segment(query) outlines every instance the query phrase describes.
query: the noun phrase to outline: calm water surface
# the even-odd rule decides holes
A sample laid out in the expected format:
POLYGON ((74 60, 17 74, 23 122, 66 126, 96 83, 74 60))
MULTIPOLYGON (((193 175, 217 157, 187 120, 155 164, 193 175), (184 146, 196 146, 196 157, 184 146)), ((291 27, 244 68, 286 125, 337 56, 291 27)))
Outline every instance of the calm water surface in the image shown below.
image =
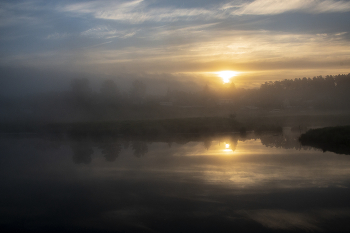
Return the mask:
POLYGON ((187 137, 165 138, 156 140, 112 138, 33 136, 3 136, 0 140, 0 217, 0 230, 18 232, 247 232, 350 232, 350 156, 321 151, 301 146, 296 139, 298 135, 287 131, 282 135, 267 134, 258 136, 250 134, 243 137, 236 135, 221 135, 209 137, 187 137))

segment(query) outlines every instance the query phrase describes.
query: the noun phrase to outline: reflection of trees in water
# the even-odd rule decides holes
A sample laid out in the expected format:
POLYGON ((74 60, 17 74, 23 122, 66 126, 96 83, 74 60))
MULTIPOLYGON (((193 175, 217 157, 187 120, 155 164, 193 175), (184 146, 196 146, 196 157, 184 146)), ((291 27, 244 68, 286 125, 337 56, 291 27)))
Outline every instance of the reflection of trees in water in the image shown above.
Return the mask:
POLYGON ((180 145, 184 145, 188 143, 189 142, 191 141, 186 138, 177 138, 174 142, 180 145))
POLYGON ((272 147, 288 149, 295 149, 299 150, 302 149, 306 150, 311 148, 310 147, 304 146, 302 146, 298 139, 298 136, 300 135, 276 135, 266 134, 264 135, 259 135, 260 139, 262 144, 268 147, 272 147))
POLYGON ((145 155, 148 151, 148 147, 146 143, 141 141, 133 141, 131 145, 133 152, 134 150, 134 154, 136 157, 140 157, 145 155))
POLYGON ((74 163, 79 164, 81 163, 88 164, 91 162, 91 156, 93 153, 92 145, 86 142, 74 142, 76 143, 72 143, 71 146, 73 153, 73 159, 74 163))
MULTIPOLYGON (((111 162, 116 160, 121 152, 130 148, 135 156, 139 158, 148 153, 148 143, 151 141, 143 141, 146 139, 139 139, 135 140, 128 138, 119 138, 107 137, 102 139, 76 139, 71 145, 73 153, 73 161, 78 164, 82 163, 87 164, 91 162, 93 151, 93 146, 100 148, 105 159, 107 161, 111 162)), ((222 149, 228 149, 235 151, 239 140, 242 142, 248 140, 260 139, 262 144, 269 147, 272 147, 288 149, 309 149, 312 147, 303 146, 299 143, 298 138, 299 134, 286 134, 282 135, 264 134, 260 135, 248 134, 243 137, 240 135, 228 135, 206 136, 201 136, 196 138, 190 137, 187 135, 169 139, 160 139, 153 141, 156 142, 166 143, 170 148, 173 143, 183 145, 189 142, 203 142, 205 149, 209 150, 212 145, 213 141, 220 142, 222 149), (230 145, 226 148, 226 144, 230 145)))
POLYGON ((106 161, 111 162, 115 161, 122 149, 122 147, 120 143, 106 143, 101 146, 102 152, 103 153, 106 160, 106 161))
POLYGON ((129 140, 124 140, 123 143, 123 147, 124 149, 128 149, 129 147, 129 143, 130 145, 129 140))
POLYGON ((236 137, 232 136, 224 139, 222 139, 225 143, 229 145, 229 148, 226 148, 231 150, 234 151, 235 151, 238 143, 239 137, 236 137))
POLYGON ((210 137, 203 139, 204 146, 207 150, 211 147, 212 141, 220 141, 218 142, 229 144, 229 149, 235 152, 238 142, 239 141, 243 142, 249 140, 260 139, 262 144, 268 147, 272 147, 288 149, 294 149, 298 150, 302 149, 306 150, 311 149, 310 147, 301 145, 298 139, 300 134, 293 133, 288 134, 264 134, 258 135, 252 134, 241 136, 243 135, 236 135, 217 137, 210 137))
POLYGON ((238 138, 232 138, 229 142, 230 146, 230 149, 233 151, 235 151, 238 143, 238 138))
POLYGON ((211 139, 208 139, 204 140, 204 147, 208 150, 210 147, 212 143, 212 140, 211 139))
POLYGON ((204 138, 203 141, 204 146, 207 151, 211 146, 213 141, 219 141, 221 143, 225 143, 225 145, 224 145, 225 147, 227 143, 229 146, 230 147, 226 149, 232 149, 230 150, 235 151, 238 141, 238 139, 241 137, 233 136, 228 136, 223 137, 212 137, 204 138))

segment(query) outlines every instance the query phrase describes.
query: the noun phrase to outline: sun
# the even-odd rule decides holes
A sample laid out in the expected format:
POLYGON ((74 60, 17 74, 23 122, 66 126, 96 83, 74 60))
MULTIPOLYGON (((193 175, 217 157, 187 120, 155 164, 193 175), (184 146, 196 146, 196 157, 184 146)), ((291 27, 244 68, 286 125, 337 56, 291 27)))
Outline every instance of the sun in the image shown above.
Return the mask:
POLYGON ((217 72, 218 76, 222 78, 223 79, 223 83, 228 83, 230 82, 230 78, 231 78, 237 75, 239 73, 235 71, 231 71, 227 70, 228 71, 223 71, 217 72))

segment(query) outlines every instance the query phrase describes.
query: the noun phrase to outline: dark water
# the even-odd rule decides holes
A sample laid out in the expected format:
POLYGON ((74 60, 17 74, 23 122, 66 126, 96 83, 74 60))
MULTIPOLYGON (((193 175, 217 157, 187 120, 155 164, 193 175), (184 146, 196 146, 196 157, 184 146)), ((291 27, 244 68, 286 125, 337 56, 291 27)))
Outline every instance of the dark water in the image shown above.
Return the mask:
POLYGON ((267 134, 258 136, 249 134, 244 137, 236 135, 221 135, 209 137, 192 137, 161 138, 156 140, 144 139, 70 137, 66 135, 62 137, 40 136, 3 136, 0 140, 0 231, 25 232, 286 232, 350 232, 350 156, 335 154, 301 146, 297 140, 297 135, 287 131, 282 135, 267 134))

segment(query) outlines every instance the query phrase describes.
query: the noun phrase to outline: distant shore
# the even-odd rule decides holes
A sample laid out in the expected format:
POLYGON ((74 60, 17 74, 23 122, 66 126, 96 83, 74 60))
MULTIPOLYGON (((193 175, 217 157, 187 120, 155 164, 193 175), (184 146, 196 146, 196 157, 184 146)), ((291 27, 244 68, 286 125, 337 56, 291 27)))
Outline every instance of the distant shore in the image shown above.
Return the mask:
POLYGON ((186 134, 206 134, 235 133, 244 134, 248 132, 254 131, 255 133, 270 132, 282 133, 283 127, 289 127, 294 131, 300 133, 304 132, 309 128, 316 128, 339 125, 350 125, 350 115, 347 111, 346 113, 305 115, 290 115, 258 116, 238 114, 228 114, 227 116, 207 117, 195 117, 164 119, 116 120, 110 121, 84 121, 68 122, 26 121, 0 122, 0 135, 25 134, 59 134, 101 136, 124 136, 161 137, 165 135, 186 134))

